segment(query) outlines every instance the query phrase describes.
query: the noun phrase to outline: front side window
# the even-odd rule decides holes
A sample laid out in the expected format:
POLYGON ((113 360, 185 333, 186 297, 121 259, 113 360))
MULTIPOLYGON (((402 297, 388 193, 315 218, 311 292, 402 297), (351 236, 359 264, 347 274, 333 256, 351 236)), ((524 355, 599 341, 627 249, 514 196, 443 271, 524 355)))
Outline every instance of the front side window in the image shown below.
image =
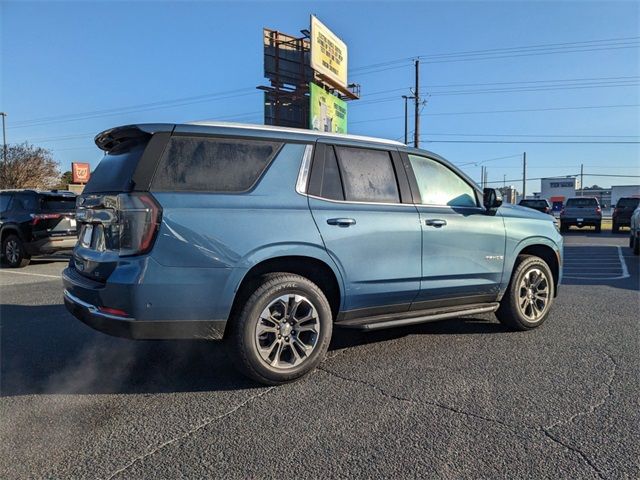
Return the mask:
POLYGON ((421 200, 421 204, 457 207, 476 207, 477 203, 474 189, 456 173, 440 163, 425 157, 414 155, 409 155, 409 159, 417 182, 421 200))
POLYGON ((344 188, 345 200, 350 201, 372 202, 377 203, 399 203, 399 192, 395 173, 389 152, 385 151, 346 147, 336 147, 336 151, 344 188))
POLYGON ((161 159, 152 184, 152 189, 160 191, 242 192, 249 190, 265 170, 282 144, 275 142, 235 139, 174 136, 170 141, 161 159))

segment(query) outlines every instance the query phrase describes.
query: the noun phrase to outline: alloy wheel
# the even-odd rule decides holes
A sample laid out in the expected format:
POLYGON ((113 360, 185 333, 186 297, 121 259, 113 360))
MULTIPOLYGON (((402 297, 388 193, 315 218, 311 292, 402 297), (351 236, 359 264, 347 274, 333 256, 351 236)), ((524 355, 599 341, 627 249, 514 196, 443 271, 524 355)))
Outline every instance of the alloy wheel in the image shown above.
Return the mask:
POLYGON ((314 350, 318 342, 320 330, 320 321, 316 308, 308 298, 297 294, 286 294, 272 300, 259 316, 255 331, 255 340, 258 351, 262 360, 272 367, 279 369, 287 369, 296 367, 308 359, 314 350))
POLYGON ((549 280, 544 272, 539 268, 530 268, 522 277, 519 287, 518 307, 525 318, 530 322, 535 323, 542 319, 548 307, 550 290, 549 280))
POLYGON ((12 264, 16 264, 19 259, 20 252, 20 248, 16 240, 12 240, 7 241, 5 248, 5 258, 12 264))

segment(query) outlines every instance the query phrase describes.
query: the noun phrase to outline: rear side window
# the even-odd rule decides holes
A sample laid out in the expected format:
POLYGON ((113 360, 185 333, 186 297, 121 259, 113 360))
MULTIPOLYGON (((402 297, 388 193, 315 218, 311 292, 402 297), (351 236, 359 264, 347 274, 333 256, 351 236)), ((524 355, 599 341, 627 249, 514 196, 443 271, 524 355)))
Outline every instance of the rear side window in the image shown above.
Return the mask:
POLYGON ((316 149, 316 154, 313 163, 310 177, 308 193, 317 196, 328 199, 337 200, 344 200, 344 193, 340 173, 334 148, 331 146, 327 145, 316 149))
POLYGON ((169 191, 237 192, 247 191, 254 185, 281 147, 281 143, 263 141, 232 139, 174 136, 170 141, 161 159, 152 183, 152 190, 169 191))
POLYGON ((383 203, 399 203, 399 192, 395 173, 389 152, 385 151, 345 147, 336 147, 336 151, 344 189, 345 201, 355 201, 383 203))
POLYGON ((421 200, 421 204, 457 207, 477 207, 475 192, 471 186, 456 173, 442 164, 429 158, 409 154, 409 158, 418 186, 421 200))
POLYGON ((596 198, 571 198, 567 200, 567 207, 594 207, 598 205, 596 198))

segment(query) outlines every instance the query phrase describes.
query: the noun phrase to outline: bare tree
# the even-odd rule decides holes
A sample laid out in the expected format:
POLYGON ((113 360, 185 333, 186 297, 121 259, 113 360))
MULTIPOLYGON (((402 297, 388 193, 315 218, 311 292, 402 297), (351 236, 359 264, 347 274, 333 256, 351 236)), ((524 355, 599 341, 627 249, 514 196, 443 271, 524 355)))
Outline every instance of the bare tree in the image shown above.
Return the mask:
POLYGON ((22 144, 12 145, 8 146, 6 161, 0 162, 0 189, 20 189, 24 188, 43 189, 48 189, 57 186, 60 182, 60 174, 58 163, 53 160, 51 152, 49 150, 31 145, 26 142, 22 144))

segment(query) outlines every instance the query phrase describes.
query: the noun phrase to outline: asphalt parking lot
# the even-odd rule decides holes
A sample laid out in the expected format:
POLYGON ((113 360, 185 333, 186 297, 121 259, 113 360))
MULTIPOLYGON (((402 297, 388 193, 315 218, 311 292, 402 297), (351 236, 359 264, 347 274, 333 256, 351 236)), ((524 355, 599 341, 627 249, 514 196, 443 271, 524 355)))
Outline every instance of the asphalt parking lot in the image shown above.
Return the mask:
POLYGON ((298 383, 275 388, 259 387, 236 374, 218 345, 205 342, 134 342, 97 333, 69 316, 62 304, 60 273, 65 264, 61 261, 36 261, 22 270, 0 269, 1 321, 0 478, 277 478, 281 477, 518 478, 640 478, 640 367, 639 262, 627 246, 627 235, 567 233, 565 279, 551 317, 539 330, 521 333, 506 332, 491 314, 366 334, 338 331, 323 367, 298 383))

